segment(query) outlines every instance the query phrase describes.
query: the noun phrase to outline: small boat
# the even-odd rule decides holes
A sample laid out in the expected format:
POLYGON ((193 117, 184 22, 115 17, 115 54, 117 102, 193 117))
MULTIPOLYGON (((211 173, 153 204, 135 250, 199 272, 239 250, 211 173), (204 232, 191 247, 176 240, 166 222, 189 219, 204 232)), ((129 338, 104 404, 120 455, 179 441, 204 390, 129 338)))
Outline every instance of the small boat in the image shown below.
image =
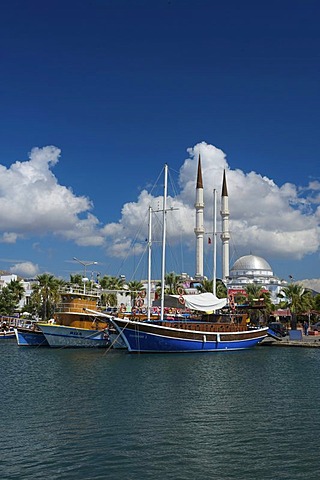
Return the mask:
POLYGON ((50 347, 58 347, 62 348, 71 347, 108 347, 110 344, 109 336, 106 330, 108 324, 105 319, 100 317, 99 312, 93 314, 85 312, 87 308, 97 308, 99 297, 99 292, 88 292, 84 289, 76 289, 72 287, 68 287, 60 290, 61 301, 57 308, 56 312, 53 319, 46 323, 39 323, 39 328, 43 333, 50 347))
POLYGON ((105 330, 92 329, 60 325, 48 324, 40 324, 40 327, 50 347, 58 347, 62 348, 71 347, 108 347, 110 344, 109 336, 105 330))
POLYGON ((0 330, 0 339, 13 339, 15 338, 15 334, 14 329, 10 327, 11 328, 5 329, 4 328, 1 332, 0 330))
POLYGON ((43 333, 37 325, 33 324, 31 328, 25 327, 18 327, 14 328, 15 337, 19 346, 47 346, 49 345, 43 333))

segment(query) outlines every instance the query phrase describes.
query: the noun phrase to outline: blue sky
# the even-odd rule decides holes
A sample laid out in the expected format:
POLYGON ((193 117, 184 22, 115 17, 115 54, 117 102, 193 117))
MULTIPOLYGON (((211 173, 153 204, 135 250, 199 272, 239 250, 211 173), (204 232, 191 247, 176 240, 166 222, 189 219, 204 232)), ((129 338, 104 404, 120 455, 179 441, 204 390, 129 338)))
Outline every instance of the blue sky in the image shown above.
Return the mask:
MULTIPOLYGON (((167 162, 174 189, 170 193, 169 203, 180 209, 168 229, 168 243, 172 243, 167 262, 167 270, 195 272, 194 212, 196 163, 200 152, 203 160, 206 230, 209 237, 212 221, 211 195, 214 187, 220 192, 223 168, 227 171, 230 213, 231 264, 241 255, 252 253, 263 256, 280 278, 319 278, 319 201, 320 195, 319 162, 320 140, 319 133, 320 105, 319 22, 320 4, 314 0, 224 2, 164 0, 145 1, 103 0, 45 2, 41 1, 4 0, 1 4, 0 27, 1 62, 0 195, 0 268, 29 277, 46 271, 65 278, 83 268, 71 259, 99 262, 90 269, 95 273, 146 278, 146 261, 142 260, 147 229, 146 221, 148 205, 160 205, 162 167, 167 162), (160 175, 159 189, 150 191, 160 175)), ((206 275, 211 276, 210 251, 206 249, 206 275)))

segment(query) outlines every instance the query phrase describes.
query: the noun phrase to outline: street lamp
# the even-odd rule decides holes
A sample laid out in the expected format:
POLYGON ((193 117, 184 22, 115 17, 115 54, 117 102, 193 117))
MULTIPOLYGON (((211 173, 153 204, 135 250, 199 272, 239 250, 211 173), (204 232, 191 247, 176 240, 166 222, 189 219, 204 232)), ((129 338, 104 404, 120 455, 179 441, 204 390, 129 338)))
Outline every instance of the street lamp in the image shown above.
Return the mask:
POLYGON ((87 267, 92 265, 96 265, 99 263, 95 261, 84 261, 77 259, 79 258, 73 257, 73 260, 77 261, 80 264, 84 267, 84 275, 83 279, 84 285, 84 293, 86 293, 85 290, 85 282, 88 281, 87 274, 87 267))

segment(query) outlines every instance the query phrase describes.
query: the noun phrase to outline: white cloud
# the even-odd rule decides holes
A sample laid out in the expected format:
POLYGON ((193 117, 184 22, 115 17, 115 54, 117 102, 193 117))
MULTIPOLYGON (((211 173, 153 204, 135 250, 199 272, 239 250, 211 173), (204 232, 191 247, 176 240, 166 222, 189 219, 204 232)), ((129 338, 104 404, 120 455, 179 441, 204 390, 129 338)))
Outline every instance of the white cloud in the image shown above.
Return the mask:
POLYGON ((76 196, 71 189, 59 184, 51 169, 58 162, 60 155, 60 150, 52 145, 42 148, 35 148, 31 151, 29 160, 22 162, 18 161, 8 169, 0 164, 0 223, 1 227, 0 242, 13 243, 19 238, 24 238, 36 235, 53 234, 58 235, 68 240, 72 240, 80 245, 100 245, 103 241, 98 229, 99 221, 89 212, 93 207, 91 201, 83 196, 76 196))
MULTIPOLYGON (((173 198, 168 196, 168 208, 172 207, 178 210, 167 215, 168 221, 168 237, 171 243, 183 240, 193 250, 195 243, 194 229, 195 223, 195 187, 199 152, 201 157, 205 207, 205 232, 212 232, 213 214, 213 187, 217 190, 219 200, 221 193, 223 170, 226 170, 229 199, 231 242, 245 253, 252 251, 257 254, 285 258, 300 259, 319 250, 320 238, 319 220, 318 216, 320 209, 314 211, 314 205, 308 200, 319 188, 319 182, 313 182, 308 185, 308 198, 302 195, 303 188, 289 183, 279 186, 271 179, 254 172, 245 173, 239 169, 233 170, 228 165, 225 155, 220 149, 202 142, 187 150, 190 157, 185 160, 180 170, 179 180, 180 190, 179 194, 173 198)), ((146 221, 148 206, 155 208, 162 205, 162 198, 152 198, 146 191, 142 191, 136 202, 128 203, 124 205, 119 223, 106 225, 103 230, 109 244, 108 254, 123 256, 128 253, 131 247, 129 239, 138 238, 143 248, 147 232, 146 221), (140 227, 144 221, 144 228, 140 227)))
POLYGON ((30 278, 34 277, 40 273, 38 265, 28 261, 24 262, 21 262, 14 265, 10 267, 10 273, 18 275, 24 278, 30 278))
MULTIPOLYGON (((223 151, 202 141, 187 151, 188 156, 181 167, 178 180, 180 191, 173 195, 169 192, 167 207, 174 209, 167 215, 168 223, 167 232, 171 245, 182 241, 193 251, 195 244, 194 228, 195 224, 195 189, 198 159, 201 153, 205 208, 205 232, 212 232, 213 188, 217 190, 219 207, 223 170, 226 170, 229 198, 231 243, 244 253, 253 252, 258 255, 297 259, 319 251, 320 238, 319 227, 320 210, 319 203, 320 183, 315 180, 305 187, 288 183, 278 186, 272 179, 255 172, 245 172, 239 169, 231 169, 223 151)), ((22 238, 53 234, 82 246, 93 246, 105 248, 107 254, 114 257, 123 258, 143 251, 146 247, 148 208, 150 204, 154 210, 162 208, 162 196, 154 196, 145 190, 141 191, 137 201, 124 204, 119 222, 102 225, 97 217, 92 214, 93 205, 89 198, 75 195, 70 188, 60 185, 51 169, 59 160, 61 150, 52 146, 36 148, 31 151, 29 160, 15 163, 8 169, 0 165, 0 242, 13 243, 22 238)), ((161 223, 161 212, 152 216, 155 227, 161 223)))

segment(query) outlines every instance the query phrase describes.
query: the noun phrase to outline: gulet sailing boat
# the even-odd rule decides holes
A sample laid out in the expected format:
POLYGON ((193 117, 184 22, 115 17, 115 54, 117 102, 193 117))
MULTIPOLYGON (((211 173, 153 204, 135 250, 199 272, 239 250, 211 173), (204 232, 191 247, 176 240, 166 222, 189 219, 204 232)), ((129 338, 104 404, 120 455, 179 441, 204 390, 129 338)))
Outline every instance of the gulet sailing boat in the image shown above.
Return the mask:
MULTIPOLYGON (((138 321, 106 315, 129 351, 133 353, 157 353, 180 352, 213 352, 248 349, 257 345, 267 336, 267 327, 258 328, 253 330, 248 330, 245 315, 215 315, 215 321, 189 320, 164 320, 164 289, 166 222, 167 169, 167 165, 165 165, 165 174, 163 202, 163 238, 162 271, 161 316, 159 320, 138 321)), ((226 305, 228 299, 219 299, 213 293, 207 292, 202 294, 188 295, 183 295, 183 302, 186 307, 198 312, 218 311, 226 305)), ((148 297, 150 301, 150 291, 148 297)))

